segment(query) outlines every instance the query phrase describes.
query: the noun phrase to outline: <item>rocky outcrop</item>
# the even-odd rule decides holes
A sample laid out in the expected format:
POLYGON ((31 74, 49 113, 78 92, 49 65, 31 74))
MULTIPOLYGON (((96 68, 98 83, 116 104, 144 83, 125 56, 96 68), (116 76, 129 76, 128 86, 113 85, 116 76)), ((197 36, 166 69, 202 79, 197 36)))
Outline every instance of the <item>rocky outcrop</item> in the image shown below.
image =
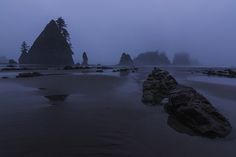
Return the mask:
POLYGON ((122 55, 120 59, 119 65, 122 66, 133 66, 133 61, 130 56, 129 54, 123 53, 122 54, 122 55))
POLYGON ((236 78, 236 71, 232 69, 217 70, 215 69, 207 69, 209 70, 205 70, 204 69, 203 74, 205 74, 209 76, 216 76, 225 77, 232 78, 236 78))
POLYGON ((218 112, 206 98, 202 95, 192 88, 188 87, 182 87, 182 86, 172 90, 169 94, 169 103, 165 105, 165 108, 168 113, 173 117, 174 116, 177 120, 191 129, 197 134, 202 136, 211 137, 209 138, 221 137, 225 137, 231 132, 232 128, 230 124, 226 118, 218 112))
POLYGON ((86 53, 87 52, 84 52, 82 57, 83 59, 82 65, 84 66, 88 66, 88 57, 86 53))
POLYGON ((151 52, 147 52, 139 54, 134 60, 135 65, 167 65, 171 64, 169 59, 168 58, 165 53, 160 53, 157 51, 152 52, 151 50, 151 52))
POLYGON ((171 90, 175 89, 178 84, 176 80, 166 71, 159 69, 155 68, 152 72, 148 77, 146 81, 144 81, 143 86, 143 94, 142 101, 145 103, 155 105, 155 104, 159 104, 163 98, 167 97, 167 96, 170 91, 171 90))
MULTIPOLYGON (((181 125, 195 133, 194 135, 198 135, 211 138, 221 137, 225 137, 231 132, 232 128, 228 120, 215 109, 212 105, 204 96, 200 94, 195 90, 193 88, 184 86, 178 85, 177 81, 166 71, 159 69, 155 68, 149 76, 147 80, 143 84, 143 96, 142 101, 145 103, 155 105, 161 104, 161 103, 164 98, 168 98, 168 100, 165 104, 165 108, 171 119, 178 123, 178 125, 171 125, 174 129, 179 130, 175 127, 181 125)), ((179 132, 184 132, 183 130, 179 132)))
POLYGON ((28 53, 24 53, 20 56, 19 61, 20 64, 29 64, 50 65, 70 65, 74 64, 72 56, 73 53, 71 49, 70 45, 67 41, 67 40, 61 33, 57 24, 54 20, 51 20, 51 21, 45 28, 33 44, 28 53))

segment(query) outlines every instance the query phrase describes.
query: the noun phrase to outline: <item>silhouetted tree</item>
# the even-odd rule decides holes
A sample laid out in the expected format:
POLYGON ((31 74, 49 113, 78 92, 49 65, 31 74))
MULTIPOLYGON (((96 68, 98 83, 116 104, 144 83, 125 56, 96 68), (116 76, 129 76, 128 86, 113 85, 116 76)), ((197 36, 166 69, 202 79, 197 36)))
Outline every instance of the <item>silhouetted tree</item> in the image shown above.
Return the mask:
POLYGON ((72 46, 70 40, 70 35, 68 31, 67 30, 67 24, 66 24, 64 19, 61 17, 59 17, 56 21, 57 24, 60 31, 62 35, 67 41, 69 43, 70 47, 72 46))
POLYGON ((21 54, 19 58, 19 63, 21 64, 25 64, 28 60, 28 55, 29 47, 25 41, 23 41, 21 45, 20 51, 21 49, 21 54))
POLYGON ((25 41, 23 41, 21 45, 21 53, 23 54, 27 54, 29 49, 29 47, 25 41))

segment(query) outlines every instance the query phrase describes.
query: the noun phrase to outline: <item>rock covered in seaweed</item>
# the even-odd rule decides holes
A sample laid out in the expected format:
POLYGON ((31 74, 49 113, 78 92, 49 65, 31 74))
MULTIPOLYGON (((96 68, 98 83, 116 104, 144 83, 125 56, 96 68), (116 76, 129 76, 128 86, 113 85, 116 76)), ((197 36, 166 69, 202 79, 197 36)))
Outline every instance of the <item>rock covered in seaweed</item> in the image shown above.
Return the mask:
POLYGON ((176 80, 166 71, 159 69, 155 68, 152 72, 148 77, 146 81, 144 81, 143 86, 143 96, 142 100, 144 103, 155 104, 159 104, 164 97, 168 96, 169 91, 173 89, 175 89, 178 84, 176 80))
MULTIPOLYGON (((169 115, 169 121, 175 122, 177 125, 170 124, 170 126, 177 130, 180 130, 176 127, 182 125, 186 130, 193 132, 195 136, 196 135, 202 136, 210 138, 223 137, 227 136, 231 132, 232 128, 228 120, 214 108, 210 102, 202 95, 192 88, 184 86, 178 85, 177 81, 166 71, 159 69, 155 68, 149 76, 147 80, 143 84, 143 96, 142 101, 145 103, 156 105, 161 103, 164 99, 164 98, 168 98, 168 100, 165 104, 165 108, 169 115)), ((180 131, 181 132, 189 133, 190 132, 180 131)))
POLYGON ((226 118, 218 112, 206 98, 195 90, 193 89, 194 88, 181 86, 173 90, 169 93, 169 103, 165 105, 165 108, 168 113, 181 123, 188 127, 192 130, 198 135, 199 135, 211 138, 221 137, 225 137, 226 136, 231 132, 232 128, 230 124, 226 118))

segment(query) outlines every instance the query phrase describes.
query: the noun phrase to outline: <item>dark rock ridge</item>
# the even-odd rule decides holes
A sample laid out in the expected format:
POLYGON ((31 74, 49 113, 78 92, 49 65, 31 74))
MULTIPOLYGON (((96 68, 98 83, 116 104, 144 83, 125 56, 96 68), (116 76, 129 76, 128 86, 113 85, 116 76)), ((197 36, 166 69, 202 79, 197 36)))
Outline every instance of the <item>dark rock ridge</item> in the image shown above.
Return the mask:
POLYGON ((133 60, 131 58, 129 54, 123 53, 122 54, 122 55, 120 59, 119 65, 122 66, 133 66, 134 64, 133 65, 133 60))
POLYGON ((207 70, 204 70, 203 73, 204 74, 211 76, 219 76, 223 77, 236 78, 236 71, 232 69, 217 70, 215 69, 211 69, 207 70))
POLYGON ((61 33, 56 22, 52 19, 51 21, 45 28, 33 44, 28 53, 22 53, 22 54, 19 59, 19 63, 22 64, 30 64, 49 65, 70 65, 74 64, 74 62, 72 56, 73 53, 69 44, 66 39, 61 33))
POLYGON ((160 53, 157 51, 152 52, 152 51, 150 52, 142 53, 137 56, 134 60, 135 65, 170 65, 171 63, 169 59, 168 58, 165 53, 160 53))
POLYGON ((153 104, 159 104, 163 98, 167 97, 168 94, 170 90, 175 89, 178 84, 176 80, 166 71, 164 71, 160 69, 155 68, 152 72, 148 77, 146 81, 144 81, 143 86, 143 96, 142 100, 144 103, 153 104))
POLYGON ((190 87, 179 87, 176 89, 171 91, 169 95, 169 103, 165 105, 165 108, 168 113, 176 118, 177 120, 193 130, 195 133, 200 135, 212 138, 219 137, 225 137, 231 132, 232 128, 230 124, 225 117, 220 114, 205 97, 197 92, 197 91, 190 87))
MULTIPOLYGON (((165 108, 170 117, 184 126, 193 132, 197 135, 212 138, 221 137, 225 137, 231 132, 232 128, 228 120, 215 109, 212 105, 204 96, 200 94, 195 90, 193 88, 179 85, 173 77, 166 71, 159 69, 155 68, 143 85, 143 99, 142 99, 144 103, 153 104, 161 104, 162 98, 169 98, 168 102, 165 104, 165 108)), ((176 126, 175 124, 171 127, 176 126)), ((177 130, 179 129, 173 128, 177 130)))

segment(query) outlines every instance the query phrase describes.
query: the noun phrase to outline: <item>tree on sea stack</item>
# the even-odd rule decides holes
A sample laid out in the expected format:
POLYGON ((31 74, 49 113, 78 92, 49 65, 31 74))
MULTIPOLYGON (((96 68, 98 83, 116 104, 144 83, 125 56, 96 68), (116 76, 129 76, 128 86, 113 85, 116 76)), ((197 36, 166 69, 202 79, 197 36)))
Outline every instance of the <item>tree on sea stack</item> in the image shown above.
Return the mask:
POLYGON ((61 18, 57 19, 59 20, 52 20, 48 23, 44 29, 36 39, 31 47, 27 53, 19 58, 19 62, 22 64, 27 64, 48 65, 58 66, 59 65, 73 65, 74 63, 72 56, 73 52, 72 53, 71 45, 69 41, 69 34, 67 30, 66 31, 66 26, 65 21, 61 18))
POLYGON ((70 46, 71 48, 72 46, 70 40, 70 35, 68 31, 67 30, 67 24, 66 24, 64 19, 61 17, 59 17, 56 21, 57 24, 60 31, 62 35, 67 41, 70 46))
POLYGON ((29 47, 25 41, 23 41, 21 45, 20 51, 21 49, 21 55, 19 59, 19 63, 21 64, 25 64, 27 61, 27 55, 30 47, 29 47))

